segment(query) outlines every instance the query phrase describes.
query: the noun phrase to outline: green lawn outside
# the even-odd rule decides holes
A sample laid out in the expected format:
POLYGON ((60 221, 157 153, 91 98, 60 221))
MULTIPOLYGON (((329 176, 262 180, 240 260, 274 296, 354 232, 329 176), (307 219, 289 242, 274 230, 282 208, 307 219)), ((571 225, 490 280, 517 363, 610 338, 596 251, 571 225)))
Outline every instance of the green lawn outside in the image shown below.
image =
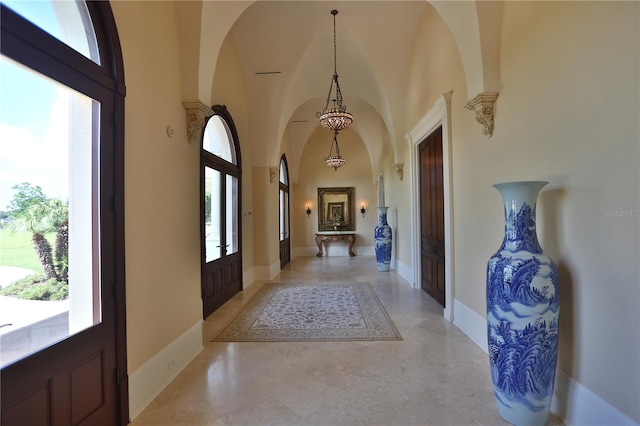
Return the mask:
MULTIPOLYGON (((38 259, 32 241, 32 235, 29 231, 15 233, 11 233, 6 229, 0 229, 0 265, 7 266, 14 266, 29 269, 35 272, 43 272, 38 259)), ((52 250, 54 250, 55 238, 55 233, 45 234, 45 236, 52 246, 52 250)))

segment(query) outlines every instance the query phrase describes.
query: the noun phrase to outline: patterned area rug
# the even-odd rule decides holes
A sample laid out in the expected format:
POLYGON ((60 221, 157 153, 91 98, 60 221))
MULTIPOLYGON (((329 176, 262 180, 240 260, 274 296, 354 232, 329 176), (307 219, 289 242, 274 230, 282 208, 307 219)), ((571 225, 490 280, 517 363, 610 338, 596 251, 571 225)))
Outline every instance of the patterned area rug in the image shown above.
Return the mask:
POLYGON ((234 342, 251 341, 307 341, 402 340, 401 336, 368 283, 350 282, 348 283, 301 283, 295 284, 267 283, 260 291, 240 312, 236 317, 213 341, 230 341, 234 342))

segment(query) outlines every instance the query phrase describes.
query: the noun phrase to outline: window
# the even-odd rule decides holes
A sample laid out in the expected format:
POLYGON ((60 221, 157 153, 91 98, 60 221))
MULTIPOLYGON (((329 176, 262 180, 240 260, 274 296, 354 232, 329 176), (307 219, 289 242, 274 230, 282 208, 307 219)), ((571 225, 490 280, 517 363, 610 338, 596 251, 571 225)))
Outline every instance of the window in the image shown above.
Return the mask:
POLYGON ((14 0, 2 0, 2 3, 44 31, 96 63, 100 64, 96 38, 89 12, 85 3, 80 1, 50 1, 40 0, 36 1, 14 0))
POLYGON ((279 219, 280 241, 282 241, 289 238, 290 231, 289 228, 290 224, 289 217, 289 184, 288 169, 286 159, 283 154, 280 162, 279 197, 279 219))
MULTIPOLYGON (((103 242, 102 230, 113 229, 113 221, 103 225, 101 196, 113 195, 113 170, 102 170, 102 159, 105 116, 113 117, 113 94, 97 83, 87 81, 83 72, 89 69, 102 76, 95 34, 85 2, 43 2, 3 1, 3 34, 17 34, 16 38, 3 43, 0 59, 0 265, 2 293, 0 312, 1 366, 7 365, 102 322, 103 318, 103 249, 113 247, 113 236, 103 242), (41 40, 35 47, 21 46, 20 38, 26 27, 30 32, 29 40, 41 40), (92 59, 81 73, 75 66, 86 58, 92 59), (64 56, 56 64, 45 58, 64 56), (19 16, 11 14, 5 7, 15 11, 19 16), (38 28, 28 29, 34 23, 38 28)), ((114 144, 111 138, 105 146, 114 144)))

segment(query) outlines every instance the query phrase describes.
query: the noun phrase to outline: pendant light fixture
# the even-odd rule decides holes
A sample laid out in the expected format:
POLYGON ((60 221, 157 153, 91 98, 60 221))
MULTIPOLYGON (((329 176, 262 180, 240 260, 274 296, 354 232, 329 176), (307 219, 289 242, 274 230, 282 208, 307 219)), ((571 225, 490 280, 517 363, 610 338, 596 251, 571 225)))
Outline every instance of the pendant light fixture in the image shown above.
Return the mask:
POLYGON ((329 155, 325 159, 326 164, 331 167, 336 171, 339 167, 343 166, 346 162, 342 157, 340 153, 337 136, 338 136, 338 131, 334 129, 334 135, 329 155), (333 148, 334 144, 336 148, 335 155, 333 152, 333 148))
MULTIPOLYGON (((337 67, 336 42, 336 20, 337 10, 332 10, 331 13, 333 15, 334 53, 334 70, 325 107, 322 111, 316 114, 320 121, 320 124, 324 127, 336 131, 342 130, 350 126, 353 120, 353 116, 346 109, 346 105, 344 105, 341 91, 338 80, 337 67), (335 83, 335 98, 333 98, 333 105, 330 106, 334 85, 335 83)), ((337 141, 335 137, 334 135, 334 141, 337 141)))

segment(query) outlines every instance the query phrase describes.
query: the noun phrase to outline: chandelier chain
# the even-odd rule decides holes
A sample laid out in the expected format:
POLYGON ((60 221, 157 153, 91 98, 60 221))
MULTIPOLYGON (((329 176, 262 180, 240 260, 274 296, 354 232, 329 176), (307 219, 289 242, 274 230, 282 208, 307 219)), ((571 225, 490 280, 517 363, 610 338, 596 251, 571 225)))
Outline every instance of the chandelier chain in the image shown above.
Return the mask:
POLYGON ((330 11, 333 16, 333 48, 334 70, 329 89, 324 109, 316 113, 322 127, 329 129, 334 130, 334 135, 329 156, 325 159, 328 165, 336 169, 344 165, 345 161, 341 156, 339 152, 339 148, 337 139, 338 131, 346 128, 350 126, 353 120, 352 114, 347 111, 346 105, 343 104, 343 99, 338 79, 337 66, 337 33, 336 16, 339 12, 335 9, 330 11), (335 97, 333 100, 333 106, 330 105, 335 85, 335 97), (336 155, 332 154, 334 143, 336 146, 336 155))
POLYGON ((337 10, 333 10, 332 12, 333 16, 333 27, 334 55, 334 74, 337 78, 337 52, 336 54, 337 49, 336 34, 336 20, 337 10))

